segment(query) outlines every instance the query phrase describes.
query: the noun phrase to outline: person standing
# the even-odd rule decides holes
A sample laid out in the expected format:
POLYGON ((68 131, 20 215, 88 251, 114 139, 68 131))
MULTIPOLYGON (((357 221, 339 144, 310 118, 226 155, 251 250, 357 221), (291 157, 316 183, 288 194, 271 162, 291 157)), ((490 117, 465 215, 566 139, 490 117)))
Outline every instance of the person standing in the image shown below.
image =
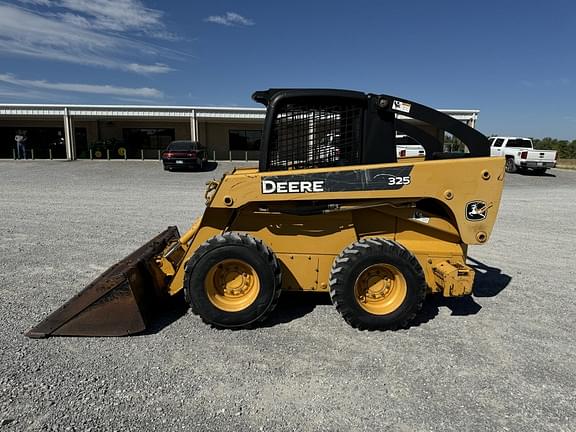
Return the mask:
POLYGON ((26 150, 26 138, 25 134, 21 131, 19 130, 15 136, 14 140, 16 141, 17 149, 17 158, 26 160, 27 159, 26 150))

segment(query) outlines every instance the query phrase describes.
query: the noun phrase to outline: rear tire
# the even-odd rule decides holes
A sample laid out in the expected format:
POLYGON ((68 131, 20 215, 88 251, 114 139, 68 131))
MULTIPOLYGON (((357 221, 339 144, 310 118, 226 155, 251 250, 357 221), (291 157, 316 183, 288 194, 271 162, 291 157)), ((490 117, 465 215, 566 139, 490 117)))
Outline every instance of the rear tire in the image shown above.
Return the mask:
POLYGON ((254 323, 264 320, 277 304, 281 290, 281 272, 279 263, 271 250, 261 241, 247 234, 229 232, 210 238, 199 247, 186 266, 185 287, 185 296, 193 312, 201 317, 203 321, 219 328, 250 328, 254 323))
POLYGON ((514 159, 509 157, 509 158, 506 159, 505 167, 505 171, 509 173, 515 173, 517 170, 516 163, 515 165, 514 159))
POLYGON ((426 292, 426 285, 423 271, 415 256, 398 243, 380 238, 360 239, 348 247, 334 260, 330 277, 330 295, 337 310, 350 325, 361 330, 390 330, 406 327, 421 308, 426 292))

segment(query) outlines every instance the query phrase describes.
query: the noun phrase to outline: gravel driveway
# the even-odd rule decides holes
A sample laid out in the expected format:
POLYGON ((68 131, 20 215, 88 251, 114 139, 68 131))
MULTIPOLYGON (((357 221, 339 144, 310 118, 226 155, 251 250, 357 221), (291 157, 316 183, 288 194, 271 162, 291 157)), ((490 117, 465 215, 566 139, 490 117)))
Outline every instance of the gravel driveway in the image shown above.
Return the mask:
POLYGON ((436 431, 576 431, 576 308, 574 298, 576 226, 576 171, 552 170, 549 176, 508 175, 501 212, 492 239, 486 246, 470 248, 471 261, 479 270, 474 298, 428 300, 416 326, 396 332, 360 332, 347 326, 325 295, 283 296, 277 310, 262 328, 246 331, 220 331, 211 329, 181 307, 168 312, 147 334, 126 338, 71 338, 27 339, 21 334, 69 298, 103 270, 170 225, 177 224, 182 232, 203 210, 204 182, 232 168, 230 163, 222 163, 212 172, 167 173, 158 162, 46 161, 0 161, 0 323, 0 431, 178 431, 182 430, 265 431, 351 430, 436 431))

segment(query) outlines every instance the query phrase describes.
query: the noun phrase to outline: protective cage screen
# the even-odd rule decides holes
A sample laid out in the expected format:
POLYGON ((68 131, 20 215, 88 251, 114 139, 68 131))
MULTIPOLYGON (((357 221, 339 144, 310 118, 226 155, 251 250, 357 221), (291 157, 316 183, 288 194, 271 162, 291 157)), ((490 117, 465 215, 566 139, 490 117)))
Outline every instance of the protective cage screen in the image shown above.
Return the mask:
POLYGON ((278 169, 293 169, 347 165, 355 164, 360 162, 362 136, 362 118, 363 108, 357 105, 315 104, 288 104, 276 112, 269 151, 268 168, 273 170, 278 169))

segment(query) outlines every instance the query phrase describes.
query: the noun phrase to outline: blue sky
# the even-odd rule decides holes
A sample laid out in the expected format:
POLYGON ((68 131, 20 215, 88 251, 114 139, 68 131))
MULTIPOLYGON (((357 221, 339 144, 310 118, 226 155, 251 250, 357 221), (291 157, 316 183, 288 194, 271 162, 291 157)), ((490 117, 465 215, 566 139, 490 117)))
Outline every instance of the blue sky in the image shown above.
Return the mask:
POLYGON ((253 106, 250 96, 253 91, 273 87, 333 87, 396 95, 437 108, 481 109, 478 127, 483 133, 576 139, 576 4, 568 1, 484 1, 472 2, 438 1, 252 1, 66 0, 0 0, 0 103, 70 103, 253 106))

